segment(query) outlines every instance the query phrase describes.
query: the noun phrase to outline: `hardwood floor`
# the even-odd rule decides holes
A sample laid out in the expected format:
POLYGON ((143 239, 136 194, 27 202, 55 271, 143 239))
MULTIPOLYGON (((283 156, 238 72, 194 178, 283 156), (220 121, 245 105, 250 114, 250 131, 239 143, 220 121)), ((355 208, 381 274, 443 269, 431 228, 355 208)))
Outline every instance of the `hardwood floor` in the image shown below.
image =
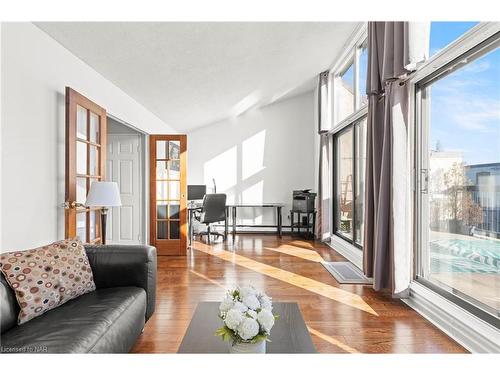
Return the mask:
POLYGON ((465 353, 464 349, 403 303, 381 293, 374 292, 370 286, 338 284, 319 262, 345 259, 324 244, 285 237, 281 240, 272 235, 239 235, 233 243, 230 237, 225 244, 220 243, 210 246, 195 241, 193 250, 185 257, 158 256, 158 278, 156 311, 146 325, 145 329, 132 351, 139 353, 176 353, 198 302, 203 301, 221 301, 226 289, 234 285, 252 284, 257 288, 264 290, 278 302, 298 302, 316 348, 321 353, 465 353))

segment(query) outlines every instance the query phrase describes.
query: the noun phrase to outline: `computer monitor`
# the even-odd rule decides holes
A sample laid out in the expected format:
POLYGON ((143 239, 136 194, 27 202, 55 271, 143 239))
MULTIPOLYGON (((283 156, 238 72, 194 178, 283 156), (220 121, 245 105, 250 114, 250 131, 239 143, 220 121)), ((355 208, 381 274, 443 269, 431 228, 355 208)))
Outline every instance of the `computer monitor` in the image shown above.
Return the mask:
POLYGON ((206 185, 188 185, 187 190, 188 188, 188 198, 186 198, 190 201, 197 200, 202 200, 204 197, 206 193, 206 185))

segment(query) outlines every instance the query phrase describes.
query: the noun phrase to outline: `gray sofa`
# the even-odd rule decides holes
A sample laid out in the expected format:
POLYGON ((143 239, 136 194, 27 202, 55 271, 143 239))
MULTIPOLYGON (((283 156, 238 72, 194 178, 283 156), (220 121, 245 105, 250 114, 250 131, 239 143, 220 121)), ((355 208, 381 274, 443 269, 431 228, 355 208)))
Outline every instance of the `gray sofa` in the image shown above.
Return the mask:
POLYGON ((1 325, 0 348, 2 353, 124 353, 130 351, 143 329, 145 323, 154 312, 156 293, 156 248, 149 246, 105 245, 107 246, 86 246, 86 250, 93 273, 96 286, 96 290, 72 300, 22 325, 16 325, 19 308, 14 293, 0 272, 0 317, 1 325))

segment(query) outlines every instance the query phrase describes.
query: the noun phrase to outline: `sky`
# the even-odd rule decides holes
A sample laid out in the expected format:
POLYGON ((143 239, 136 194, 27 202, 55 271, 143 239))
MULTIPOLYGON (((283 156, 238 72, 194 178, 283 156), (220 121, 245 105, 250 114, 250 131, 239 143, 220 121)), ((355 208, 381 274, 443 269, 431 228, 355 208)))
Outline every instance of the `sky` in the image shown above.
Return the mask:
MULTIPOLYGON (((465 164, 476 164, 500 162, 500 50, 498 48, 431 85, 431 116, 430 145, 433 150, 439 139, 442 151, 461 151, 465 164)), ((433 22, 431 26, 430 55, 434 54, 475 25, 475 22, 433 22)))

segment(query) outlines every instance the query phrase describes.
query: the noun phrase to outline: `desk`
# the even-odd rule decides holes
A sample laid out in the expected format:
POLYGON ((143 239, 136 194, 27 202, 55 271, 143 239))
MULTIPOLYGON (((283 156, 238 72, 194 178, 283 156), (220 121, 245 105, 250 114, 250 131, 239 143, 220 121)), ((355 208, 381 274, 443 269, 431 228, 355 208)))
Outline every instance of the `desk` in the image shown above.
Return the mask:
MULTIPOLYGON (((234 238, 236 231, 237 208, 271 208, 276 210, 276 225, 259 225, 259 227, 276 227, 278 236, 281 238, 282 236, 282 209, 284 205, 280 203, 265 203, 261 204, 231 204, 226 206, 227 212, 227 217, 229 213, 229 209, 231 209, 232 229, 232 234, 234 238)), ((227 220, 226 222, 226 231, 227 229, 227 220)))
MULTIPOLYGON (((261 204, 231 204, 226 206, 226 219, 224 223, 224 233, 227 238, 228 231, 228 219, 231 210, 232 235, 234 239, 236 232, 236 226, 246 226, 248 225, 236 225, 237 215, 237 208, 271 208, 276 210, 276 215, 277 221, 275 225, 257 225, 260 227, 276 227, 278 236, 281 238, 282 236, 282 209, 284 205, 280 203, 265 203, 261 204)), ((188 228, 189 246, 191 246, 193 234, 193 225, 194 213, 197 211, 201 211, 201 206, 192 206, 188 208, 188 228)), ((256 225, 249 225, 250 227, 256 225)))

